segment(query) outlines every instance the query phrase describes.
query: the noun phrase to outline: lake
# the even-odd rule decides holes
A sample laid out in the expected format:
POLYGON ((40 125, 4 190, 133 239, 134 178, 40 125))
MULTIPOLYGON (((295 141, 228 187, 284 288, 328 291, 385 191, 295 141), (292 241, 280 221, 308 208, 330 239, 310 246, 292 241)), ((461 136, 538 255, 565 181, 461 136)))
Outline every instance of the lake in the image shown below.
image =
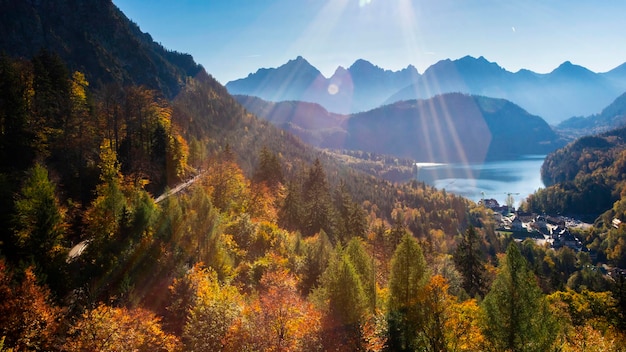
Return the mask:
POLYGON ((419 180, 436 187, 465 197, 477 202, 482 199, 484 191, 484 197, 496 199, 503 206, 507 197, 510 192, 515 201, 515 207, 519 206, 521 200, 526 199, 528 195, 534 193, 537 189, 545 187, 541 180, 540 169, 546 155, 529 155, 515 160, 495 161, 490 162, 465 164, 461 163, 449 164, 427 163, 418 163, 417 176, 419 180))

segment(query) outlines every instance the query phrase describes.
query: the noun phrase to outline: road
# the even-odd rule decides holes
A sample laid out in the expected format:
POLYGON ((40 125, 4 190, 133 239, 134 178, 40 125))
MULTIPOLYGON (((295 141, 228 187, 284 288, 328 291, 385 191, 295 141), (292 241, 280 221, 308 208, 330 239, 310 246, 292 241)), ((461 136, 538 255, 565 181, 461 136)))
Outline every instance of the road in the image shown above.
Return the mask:
MULTIPOLYGON (((162 194, 155 199, 155 203, 159 203, 167 198, 184 190, 190 186, 200 178, 204 173, 202 172, 185 182, 180 184, 166 192, 162 194)), ((67 261, 68 263, 80 256, 84 251, 87 247, 91 240, 92 239, 86 239, 72 247, 68 254, 67 261)))

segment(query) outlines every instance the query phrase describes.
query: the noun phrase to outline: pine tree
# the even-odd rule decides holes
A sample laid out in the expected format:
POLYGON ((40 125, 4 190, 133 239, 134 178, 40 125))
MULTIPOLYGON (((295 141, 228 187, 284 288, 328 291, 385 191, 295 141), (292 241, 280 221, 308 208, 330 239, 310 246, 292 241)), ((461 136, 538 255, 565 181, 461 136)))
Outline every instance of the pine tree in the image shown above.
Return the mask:
POLYGON ((35 263, 38 270, 48 276, 47 281, 53 289, 58 290, 64 281, 58 268, 64 264, 68 249, 65 241, 67 226, 64 219, 65 211, 60 205, 55 193, 55 185, 48 179, 48 171, 42 166, 38 164, 31 169, 15 203, 14 229, 16 241, 22 252, 22 258, 35 263))
POLYGON ((555 321, 550 312, 533 273, 527 268, 527 264, 515 243, 511 243, 507 250, 505 260, 489 292, 482 303, 483 315, 483 331, 486 339, 493 349, 500 351, 548 351, 553 344, 556 331, 555 321))
POLYGON ((323 229, 334 242, 335 238, 334 210, 330 193, 330 188, 328 184, 324 170, 319 159, 317 159, 309 171, 308 177, 305 181, 303 187, 305 216, 304 229, 304 235, 309 236, 313 235, 323 229))
POLYGON ((300 284, 302 292, 308 294, 318 283, 318 279, 327 268, 332 255, 333 247, 325 232, 322 230, 318 235, 310 240, 305 248, 305 253, 302 277, 300 284))
POLYGON ((357 269, 345 252, 339 247, 336 251, 321 279, 322 287, 325 293, 328 304, 328 311, 325 324, 330 337, 325 342, 327 348, 341 346, 340 350, 361 350, 361 335, 360 326, 365 320, 368 309, 369 302, 357 269))
POLYGON ((423 318, 423 314, 421 306, 421 301, 428 278, 426 263, 421 249, 416 239, 409 234, 405 234, 400 241, 391 261, 391 270, 389 282, 389 298, 388 305, 389 337, 388 342, 390 350, 399 351, 408 351, 416 349, 416 336, 423 318))
POLYGON ((275 190, 279 184, 284 183, 284 178, 281 165, 277 155, 271 152, 265 145, 260 152, 259 160, 259 164, 254 175, 254 180, 257 182, 265 182, 269 188, 275 190))
POLYGON ((0 55, 0 172, 6 172, 23 171, 32 165, 32 161, 35 155, 33 144, 35 139, 33 133, 29 102, 31 99, 32 85, 29 85, 32 75, 5 55, 0 55))
POLYGON ((303 219, 304 208, 301 189, 293 182, 289 182, 287 185, 286 195, 282 205, 278 213, 278 222, 281 227, 292 231, 301 230, 303 227, 303 219))
POLYGON ((364 238, 367 230, 366 217, 364 212, 360 206, 352 200, 352 198, 344 182, 341 182, 339 186, 334 193, 334 206, 336 210, 337 219, 336 222, 338 240, 343 244, 347 243, 354 237, 364 238))
POLYGON ((474 227, 470 226, 463 235, 461 240, 453 256, 455 265, 458 271, 462 274, 463 278, 462 288, 467 292, 470 297, 483 296, 485 292, 486 285, 485 280, 485 267, 481 259, 479 250, 480 250, 479 238, 474 227))
POLYGON ((353 238, 347 245, 345 249, 345 253, 354 267, 358 275, 367 299, 368 308, 372 313, 376 306, 376 293, 375 270, 372 259, 365 249, 362 240, 358 238, 353 238))

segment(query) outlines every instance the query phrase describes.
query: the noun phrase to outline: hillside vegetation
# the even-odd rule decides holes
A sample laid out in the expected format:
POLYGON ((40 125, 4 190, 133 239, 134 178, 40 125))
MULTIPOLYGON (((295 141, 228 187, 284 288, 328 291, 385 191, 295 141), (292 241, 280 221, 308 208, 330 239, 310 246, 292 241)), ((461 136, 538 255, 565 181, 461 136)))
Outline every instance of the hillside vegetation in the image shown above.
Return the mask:
POLYGON ((613 203, 619 199, 624 186, 624 172, 626 165, 625 143, 626 129, 622 128, 593 136, 582 137, 577 140, 547 156, 541 170, 543 182, 550 187, 537 192, 528 199, 528 204, 531 209, 540 212, 584 215, 592 219, 612 207, 613 203))
POLYGON ((356 150, 371 153, 387 155, 427 162, 480 162, 507 159, 533 154, 546 154, 564 145, 563 141, 541 117, 531 115, 518 106, 505 100, 454 93, 450 93, 423 100, 402 101, 365 112, 349 115, 332 114, 317 104, 291 101, 274 103, 247 96, 236 96, 237 100, 251 112, 298 136, 309 143, 322 148, 356 150))
MULTIPOLYGON (((0 4, 15 17, 48 18, 37 33, 14 22, 1 22, 7 36, 52 35, 64 48, 59 54, 54 47, 37 48, 31 58, 18 51, 0 56, 0 295, 0 350, 89 351, 504 351, 584 350, 590 345, 609 352, 625 349, 626 297, 623 282, 614 281, 589 268, 589 256, 565 248, 556 251, 496 233, 491 213, 467 200, 417 182, 396 185, 346 166, 345 160, 306 145, 295 137, 248 113, 203 69, 184 77, 177 92, 146 84, 129 69, 132 81, 115 75, 109 83, 85 63, 98 57, 78 50, 82 37, 99 28, 136 28, 107 0, 87 2, 61 1, 55 7, 51 1, 0 4), (186 190, 167 197, 157 197, 193 177, 186 190), (78 38, 61 28, 65 22, 84 30, 78 38), (80 17, 98 19, 102 25, 77 26, 80 17)), ((149 56, 140 45, 134 54, 147 60, 138 63, 150 67, 149 56)), ((168 72, 156 70, 155 82, 167 82, 168 72)), ((176 59, 165 56, 166 64, 186 72, 176 59)), ((104 48, 97 35, 88 44, 104 48)), ((47 41, 38 37, 33 46, 47 41)))

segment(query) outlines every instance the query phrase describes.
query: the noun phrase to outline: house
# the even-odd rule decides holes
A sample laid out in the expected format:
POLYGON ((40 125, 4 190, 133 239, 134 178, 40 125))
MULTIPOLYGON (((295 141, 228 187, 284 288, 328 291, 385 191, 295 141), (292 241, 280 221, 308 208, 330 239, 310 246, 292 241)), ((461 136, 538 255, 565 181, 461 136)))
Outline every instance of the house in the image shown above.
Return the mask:
POLYGON ((547 220, 545 216, 540 215, 536 217, 535 218, 530 225, 530 226, 543 234, 549 234, 548 224, 547 220))
POLYGON ((479 202, 485 207, 490 209, 499 208, 500 206, 497 200, 492 198, 490 199, 483 199, 479 202))
POLYGON ((511 224, 511 229, 514 231, 522 231, 523 229, 523 224, 521 219, 520 218, 516 216, 513 220, 511 224))
POLYGON ((612 221, 612 226, 615 228, 619 228, 620 224, 621 226, 622 221, 620 219, 614 218, 612 221))
POLYGON ((533 214, 529 212, 518 212, 517 211, 516 216, 519 217, 522 222, 529 222, 533 220, 533 214))
POLYGON ((563 229, 555 234, 553 231, 553 235, 554 240, 553 247, 555 248, 568 247, 576 251, 581 251, 583 247, 582 242, 567 229, 563 229))

